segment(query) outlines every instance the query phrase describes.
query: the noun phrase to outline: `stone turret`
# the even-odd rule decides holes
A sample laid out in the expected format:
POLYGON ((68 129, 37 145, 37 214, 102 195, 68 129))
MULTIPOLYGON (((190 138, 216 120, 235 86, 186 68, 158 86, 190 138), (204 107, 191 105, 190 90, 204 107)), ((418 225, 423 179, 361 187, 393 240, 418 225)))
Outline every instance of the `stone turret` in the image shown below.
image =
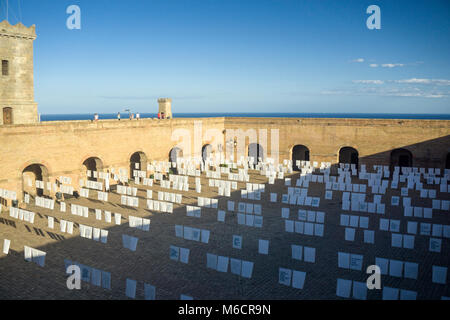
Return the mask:
POLYGON ((25 124, 38 122, 37 104, 34 100, 33 46, 33 42, 36 38, 35 26, 27 27, 20 23, 12 26, 6 19, 0 23, 0 58, 1 62, 0 69, 0 125, 17 124, 25 124))
POLYGON ((172 100, 169 98, 160 98, 159 100, 158 98, 159 108, 159 113, 165 112, 164 113, 165 118, 172 118, 172 114, 171 105, 172 100))

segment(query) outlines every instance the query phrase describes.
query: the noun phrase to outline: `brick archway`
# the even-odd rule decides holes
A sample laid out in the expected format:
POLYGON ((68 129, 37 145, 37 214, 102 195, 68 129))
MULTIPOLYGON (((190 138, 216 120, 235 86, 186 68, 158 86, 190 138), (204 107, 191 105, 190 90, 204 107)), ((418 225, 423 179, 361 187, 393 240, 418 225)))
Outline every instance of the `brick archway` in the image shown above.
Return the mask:
POLYGON ((300 167, 296 165, 297 160, 298 161, 310 161, 310 152, 309 148, 304 145, 297 145, 293 146, 292 150, 292 154, 291 158, 294 171, 299 171, 300 167))

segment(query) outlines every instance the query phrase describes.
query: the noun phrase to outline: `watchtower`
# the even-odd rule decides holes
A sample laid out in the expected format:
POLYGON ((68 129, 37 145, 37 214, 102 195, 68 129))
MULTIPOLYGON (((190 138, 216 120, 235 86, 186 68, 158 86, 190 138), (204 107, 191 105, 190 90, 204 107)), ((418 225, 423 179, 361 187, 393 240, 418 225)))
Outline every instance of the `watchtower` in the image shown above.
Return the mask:
POLYGON ((158 98, 159 107, 159 111, 157 112, 161 113, 164 112, 164 117, 167 118, 172 118, 171 104, 172 100, 169 98, 160 98, 159 100, 158 98))
POLYGON ((0 23, 0 53, 1 67, 0 74, 0 125, 23 124, 34 123, 38 122, 37 104, 34 100, 33 59, 33 41, 36 39, 35 26, 27 27, 20 23, 12 26, 6 19, 0 23))

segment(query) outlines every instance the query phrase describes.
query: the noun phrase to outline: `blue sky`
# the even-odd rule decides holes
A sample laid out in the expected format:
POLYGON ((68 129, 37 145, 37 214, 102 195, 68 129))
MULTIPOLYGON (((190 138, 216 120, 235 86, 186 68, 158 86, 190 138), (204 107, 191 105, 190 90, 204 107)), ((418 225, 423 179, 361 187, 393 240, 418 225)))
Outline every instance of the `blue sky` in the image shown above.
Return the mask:
MULTIPOLYGON (((36 24, 38 37, 35 43, 35 97, 41 113, 113 113, 128 108, 141 112, 157 112, 157 97, 171 97, 173 112, 285 112, 406 113, 450 113, 450 0, 413 1, 315 0, 158 0, 20 0, 20 14, 18 0, 9 0, 9 21, 15 24, 20 15, 25 25, 36 24), (73 3, 81 7, 81 30, 68 30, 66 8, 73 3), (381 10, 381 30, 369 30, 366 25, 368 5, 377 4, 381 10)), ((5 0, 1 4, 0 21, 5 18, 5 0)))

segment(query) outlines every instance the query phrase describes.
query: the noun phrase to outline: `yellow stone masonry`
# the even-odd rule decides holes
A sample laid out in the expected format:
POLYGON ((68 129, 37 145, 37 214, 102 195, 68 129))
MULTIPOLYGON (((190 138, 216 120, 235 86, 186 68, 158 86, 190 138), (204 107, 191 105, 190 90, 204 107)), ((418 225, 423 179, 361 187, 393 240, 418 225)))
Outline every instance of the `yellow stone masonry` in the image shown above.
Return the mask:
POLYGON ((0 73, 0 124, 7 124, 12 123, 17 124, 34 123, 38 122, 37 104, 34 100, 33 65, 33 42, 36 38, 35 27, 34 25, 28 28, 20 23, 16 25, 11 25, 5 20, 0 23, 0 59, 2 63, 0 73), (8 65, 8 70, 7 74, 3 74, 4 63, 8 65))
MULTIPOLYGON (((213 153, 223 152, 224 157, 228 157, 226 147, 219 151, 219 145, 225 146, 229 138, 229 131, 241 129, 245 133, 252 129, 256 132, 258 141, 265 151, 265 157, 272 157, 272 135, 278 131, 278 149, 280 161, 291 158, 294 145, 305 145, 310 151, 310 161, 337 163, 340 149, 345 146, 353 147, 358 151, 360 164, 374 164, 391 165, 391 151, 398 148, 409 150, 412 154, 412 166, 444 169, 446 156, 450 151, 450 132, 449 121, 433 120, 372 120, 350 119, 300 119, 266 118, 205 118, 203 119, 177 119, 163 120, 149 119, 133 120, 67 121, 22 125, 0 126, 0 188, 19 191, 23 188, 22 173, 26 167, 33 164, 41 164, 47 169, 50 182, 62 175, 72 177, 74 186, 78 190, 78 178, 84 176, 85 168, 82 162, 91 157, 100 158, 104 169, 121 167, 129 169, 131 155, 136 152, 143 152, 149 161, 156 160, 168 161, 170 150, 185 140, 183 156, 201 156, 202 147, 207 144, 211 144, 213 153), (212 137, 206 134, 212 130, 217 134, 212 137), (268 136, 266 145, 261 139, 264 135, 268 136)), ((248 156, 250 139, 246 138, 244 151, 237 154, 248 156)))

